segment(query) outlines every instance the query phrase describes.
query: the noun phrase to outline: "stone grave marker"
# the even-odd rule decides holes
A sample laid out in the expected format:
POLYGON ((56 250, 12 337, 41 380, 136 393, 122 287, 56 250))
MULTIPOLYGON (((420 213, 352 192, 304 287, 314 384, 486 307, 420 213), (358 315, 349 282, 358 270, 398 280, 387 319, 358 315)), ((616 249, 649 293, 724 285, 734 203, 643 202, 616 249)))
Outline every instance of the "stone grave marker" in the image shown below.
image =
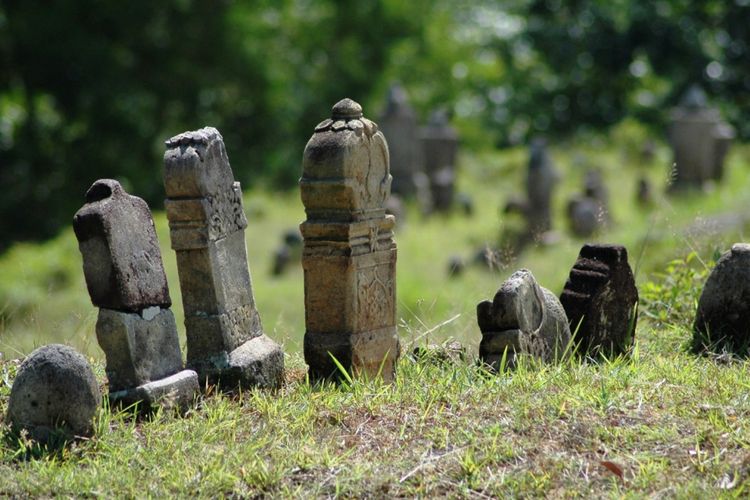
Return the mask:
POLYGON ((433 112, 426 127, 422 127, 421 134, 425 170, 429 180, 433 208, 438 211, 449 211, 453 204, 455 188, 456 166, 456 160, 458 149, 458 135, 454 128, 450 126, 447 114, 443 109, 433 112))
POLYGON ((709 275, 699 300, 693 330, 693 347, 696 352, 707 351, 720 352, 724 350, 744 356, 750 355, 750 300, 750 243, 735 243, 729 252, 722 255, 709 275))
POLYGON ((196 131, 186 132, 166 141, 164 181, 167 198, 165 202, 172 247, 176 254, 184 310, 188 352, 187 365, 197 371, 201 383, 218 384, 221 388, 252 387, 279 388, 283 378, 283 353, 281 347, 263 333, 261 320, 255 305, 248 265, 244 230, 247 225, 239 182, 235 182, 222 137, 216 128, 207 127, 196 131))
POLYGON ((734 128, 722 121, 718 109, 709 107, 705 93, 697 86, 693 86, 686 93, 678 107, 672 111, 669 137, 673 152, 674 179, 670 189, 678 189, 684 187, 700 187, 708 180, 719 181, 723 174, 723 163, 734 135, 734 128))
POLYGON ((29 355, 20 366, 13 384, 8 402, 8 421, 13 429, 17 431, 24 429, 29 432, 30 438, 45 444, 58 431, 66 440, 79 436, 90 436, 94 433, 93 420, 97 409, 101 402, 101 396, 95 376, 89 364, 83 356, 71 347, 58 344, 52 344, 38 348, 29 355))
POLYGON ((498 370, 505 354, 509 368, 517 364, 517 357, 527 355, 548 362, 559 360, 566 355, 571 336, 567 318, 562 306, 556 296, 538 284, 532 273, 526 269, 522 269, 512 274, 499 288, 492 301, 483 301, 477 305, 477 317, 482 337, 479 352, 481 361, 494 370, 498 370))
POLYGON ((109 382, 110 403, 128 405, 141 401, 143 410, 148 410, 155 405, 184 408, 192 402, 198 390, 197 375, 191 370, 183 370, 175 319, 170 309, 171 301, 155 229, 149 208, 142 199, 128 194, 116 180, 102 179, 95 182, 86 193, 86 203, 74 216, 74 229, 82 256, 85 279, 92 303, 99 308, 96 330, 97 339, 106 356, 106 370, 109 382))
POLYGON ((375 123, 363 117, 361 105, 349 99, 343 99, 333 107, 331 119, 324 120, 317 126, 304 151, 302 176, 300 180, 301 194, 307 217, 300 227, 304 240, 302 261, 304 272, 306 330, 304 340, 304 354, 313 380, 341 376, 332 356, 346 369, 356 375, 375 376, 379 374, 387 381, 393 380, 399 351, 396 323, 396 247, 393 237, 394 217, 385 213, 385 205, 390 192, 389 154, 386 140, 375 123))
POLYGON ((560 297, 560 301, 564 308, 580 354, 586 356, 604 355, 610 357, 626 353, 633 346, 637 317, 638 293, 629 263, 625 247, 618 245, 586 244, 581 249, 560 297))
POLYGON ((526 214, 529 233, 535 237, 552 229, 551 207, 553 191, 559 180, 559 175, 547 151, 545 139, 537 138, 531 142, 530 153, 526 183, 527 199, 528 206, 526 214))

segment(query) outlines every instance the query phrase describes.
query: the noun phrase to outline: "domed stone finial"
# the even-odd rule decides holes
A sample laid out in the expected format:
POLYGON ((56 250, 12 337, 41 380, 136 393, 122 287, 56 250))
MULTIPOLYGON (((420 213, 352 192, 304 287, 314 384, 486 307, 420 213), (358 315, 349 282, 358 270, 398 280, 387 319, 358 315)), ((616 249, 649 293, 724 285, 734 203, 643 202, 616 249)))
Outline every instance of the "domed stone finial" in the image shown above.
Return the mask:
POLYGON ((332 109, 332 119, 337 120, 349 120, 362 118, 363 114, 361 105, 355 101, 349 98, 344 98, 335 104, 332 109))

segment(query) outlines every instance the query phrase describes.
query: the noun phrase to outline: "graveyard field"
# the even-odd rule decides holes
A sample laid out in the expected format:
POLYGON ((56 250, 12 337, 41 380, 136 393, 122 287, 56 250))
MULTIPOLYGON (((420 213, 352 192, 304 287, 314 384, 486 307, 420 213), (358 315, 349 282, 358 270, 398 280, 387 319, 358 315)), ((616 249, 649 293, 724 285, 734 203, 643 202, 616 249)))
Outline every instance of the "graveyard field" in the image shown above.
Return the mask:
MULTIPOLYGON (((527 153, 522 149, 461 155, 457 190, 472 197, 475 213, 423 216, 416 204, 409 205, 395 235, 398 248, 397 287, 402 354, 395 385, 359 380, 339 386, 310 386, 305 380, 305 365, 300 352, 304 325, 302 269, 295 263, 280 277, 271 276, 272 254, 286 232, 305 218, 298 192, 275 194, 258 186, 245 192, 246 234, 255 298, 267 334, 285 346, 287 381, 279 393, 204 394, 182 419, 160 413, 150 420, 135 420, 128 412, 100 411, 95 437, 58 450, 40 450, 23 438, 6 433, 0 445, 0 495, 247 496, 566 496, 698 496, 709 492, 742 497, 750 490, 750 388, 747 362, 726 356, 698 357, 687 352, 697 299, 715 258, 744 236, 750 206, 749 147, 736 145, 729 154, 725 182, 704 192, 665 197, 670 153, 660 144, 654 160, 645 165, 638 154, 645 132, 627 121, 612 134, 615 147, 595 135, 551 148, 552 157, 564 177, 555 195, 554 225, 560 236, 554 245, 529 249, 489 268, 469 263, 480 248, 497 243, 499 232, 521 226, 521 220, 500 213, 507 199, 522 190, 527 153), (601 167, 610 193, 612 227, 592 240, 626 245, 639 289, 641 309, 632 356, 598 364, 571 361, 550 367, 523 363, 512 373, 489 376, 474 365, 480 334, 476 322, 476 303, 493 296, 500 283, 519 267, 530 268, 540 283, 558 295, 584 241, 567 234, 564 209, 567 198, 580 190, 585 167, 601 167), (453 362, 410 359, 414 346, 459 340, 467 349, 466 359, 453 362), (634 202, 638 176, 647 176, 654 186, 654 205, 640 208, 634 202), (458 255, 468 263, 462 276, 448 278, 448 260, 458 255)), ((77 242, 70 229, 40 245, 18 244, 0 257, 0 423, 3 419, 19 358, 47 342, 67 343, 92 359, 99 380, 104 381, 103 356, 94 336, 96 312, 86 293, 77 242)), ((182 310, 175 261, 162 208, 152 206, 183 346, 182 310)))

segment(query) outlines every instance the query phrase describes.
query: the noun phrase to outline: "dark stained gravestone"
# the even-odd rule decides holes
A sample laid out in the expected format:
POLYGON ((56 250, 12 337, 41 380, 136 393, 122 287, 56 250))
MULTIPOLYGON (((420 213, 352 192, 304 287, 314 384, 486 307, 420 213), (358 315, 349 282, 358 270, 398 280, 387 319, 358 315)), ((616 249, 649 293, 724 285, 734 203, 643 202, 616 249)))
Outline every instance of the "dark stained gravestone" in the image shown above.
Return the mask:
POLYGON ((455 188, 456 168, 456 160, 458 149, 458 135, 456 131, 449 123, 447 114, 443 109, 433 112, 426 127, 422 127, 421 134, 425 170, 429 180, 433 209, 437 211, 449 211, 453 204, 455 188))
POLYGON ((570 331, 565 313, 557 297, 545 288, 539 286, 531 272, 524 268, 512 274, 499 288, 492 301, 483 301, 477 305, 477 317, 482 336, 479 352, 481 361, 494 370, 498 370, 504 355, 509 366, 514 367, 519 356, 529 356, 548 362, 559 360, 567 354, 570 340, 570 331))
POLYGON ((396 323, 396 246, 393 238, 394 216, 386 215, 385 207, 390 191, 389 155, 386 141, 376 124, 363 117, 360 105, 350 99, 344 99, 333 107, 332 116, 317 126, 304 151, 302 176, 300 180, 301 196, 308 219, 300 225, 304 241, 302 261, 304 272, 306 330, 304 340, 304 353, 312 380, 342 376, 333 358, 354 375, 381 376, 387 381, 393 380, 399 351, 396 323))
POLYGON ((208 127, 178 135, 166 141, 164 181, 167 198, 165 205, 169 222, 172 247, 176 254, 184 310, 188 349, 187 365, 196 370, 202 383, 217 384, 224 388, 249 387, 279 388, 283 378, 283 353, 281 347, 263 333, 260 317, 255 305, 250 274, 248 268, 245 235, 247 220, 243 209, 240 185, 234 178, 222 137, 216 128, 208 127))
POLYGON ((526 183, 527 200, 528 204, 526 214, 529 233, 536 236, 546 232, 552 229, 552 222, 551 211, 553 191, 559 180, 559 175, 547 151, 545 139, 537 138, 531 143, 526 183))
POLYGON ((750 244, 737 243, 719 259, 709 276, 700 297, 693 329, 693 348, 695 352, 708 351, 718 352, 727 351, 744 356, 750 356, 750 244))
POLYGON ((636 328, 638 295, 632 271, 628 262, 627 251, 624 246, 614 245, 586 244, 582 248, 570 274, 560 298, 568 318, 580 355, 593 356, 603 355, 609 357, 625 353, 632 347, 636 328))
POLYGON ((183 408, 192 402, 198 389, 196 372, 183 369, 175 320, 170 308, 171 302, 154 225, 149 208, 143 200, 125 192, 117 180, 103 179, 95 182, 86 194, 86 204, 74 215, 74 229, 82 256, 85 277, 92 303, 100 308, 96 326, 97 339, 107 358, 106 370, 109 381, 109 398, 111 403, 128 405, 141 400, 144 411, 156 405, 183 408))

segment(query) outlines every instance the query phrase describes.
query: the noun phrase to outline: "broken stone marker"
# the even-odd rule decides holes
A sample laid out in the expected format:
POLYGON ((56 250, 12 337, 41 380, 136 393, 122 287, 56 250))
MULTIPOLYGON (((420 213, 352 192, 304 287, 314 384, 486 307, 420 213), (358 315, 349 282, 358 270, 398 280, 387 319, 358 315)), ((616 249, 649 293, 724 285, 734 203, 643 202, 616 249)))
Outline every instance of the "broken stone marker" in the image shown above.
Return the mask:
POLYGON ((346 369, 356 375, 381 376, 387 381, 393 380, 399 351, 396 323, 396 295, 395 291, 396 247, 393 237, 394 217, 385 213, 385 205, 390 192, 389 154, 386 140, 375 123, 363 117, 360 105, 350 99, 344 99, 333 106, 332 117, 319 124, 304 150, 301 195, 308 219, 300 225, 304 242, 302 262, 304 268, 306 327, 304 342, 304 354, 313 380, 341 376, 333 357, 346 369))
POLYGON ((433 208, 438 211, 447 211, 451 209, 454 197, 456 170, 455 166, 458 149, 458 136, 456 131, 450 126, 447 115, 444 110, 437 110, 432 114, 428 123, 421 131, 421 137, 425 170, 429 179, 433 208))
POLYGON ((709 107, 705 93, 699 86, 693 86, 687 91, 680 104, 671 114, 670 140, 674 156, 674 178, 670 189, 678 189, 682 187, 700 187, 708 180, 719 181, 723 174, 723 163, 730 144, 735 135, 733 127, 722 121, 718 109, 709 107))
POLYGON ((693 347, 695 352, 708 351, 718 352, 727 351, 743 356, 750 356, 750 300, 750 244, 737 243, 719 259, 707 280, 699 300, 693 331, 693 347))
POLYGON ((244 230, 247 225, 239 182, 235 182, 221 134, 215 128, 207 127, 196 131, 183 133, 166 141, 164 182, 167 198, 165 206, 169 222, 171 243, 176 255, 184 309, 188 351, 186 364, 198 372, 201 383, 218 384, 221 388, 253 387, 279 388, 283 377, 283 353, 279 345, 263 334, 261 320, 255 305, 248 265, 244 230))
POLYGON ((429 181, 424 171, 424 161, 420 139, 416 113, 409 104, 406 92, 398 83, 394 83, 389 88, 385 110, 379 121, 382 133, 388 141, 390 157, 391 173, 393 177, 393 193, 405 197, 417 196, 425 204, 425 198, 429 199, 429 181))
POLYGON ((90 365, 83 356, 71 347, 58 344, 51 344, 36 349, 22 363, 13 384, 8 402, 8 421, 16 432, 25 429, 34 440, 43 443, 47 442, 55 433, 60 432, 65 440, 80 436, 90 436, 94 433, 93 419, 101 400, 98 384, 90 365))
POLYGON ((107 363, 106 370, 109 382, 109 398, 111 403, 129 405, 139 401, 143 403, 142 410, 147 410, 155 405, 184 408, 191 403, 198 390, 197 375, 191 370, 183 370, 175 319, 170 309, 171 302, 154 225, 149 208, 143 200, 125 192, 117 180, 103 179, 95 182, 86 194, 86 204, 74 215, 74 229, 83 259, 84 274, 92 303, 100 308, 96 326, 97 339, 106 356, 107 363))
POLYGON ((479 303, 477 307, 477 317, 482 336, 479 353, 482 362, 495 370, 499 370, 504 355, 509 367, 514 367, 519 356, 530 356, 545 362, 550 362, 562 359, 567 353, 571 336, 566 315, 557 297, 545 288, 539 286, 531 272, 524 268, 512 274, 501 286, 492 300, 479 303))
POLYGON ((584 356, 615 356, 628 352, 633 345, 636 323, 636 308, 638 301, 638 293, 631 268, 628 262, 626 248, 618 245, 586 244, 582 248, 570 274, 560 298, 570 324, 570 328, 574 335, 574 341, 578 346, 578 353, 584 356))

